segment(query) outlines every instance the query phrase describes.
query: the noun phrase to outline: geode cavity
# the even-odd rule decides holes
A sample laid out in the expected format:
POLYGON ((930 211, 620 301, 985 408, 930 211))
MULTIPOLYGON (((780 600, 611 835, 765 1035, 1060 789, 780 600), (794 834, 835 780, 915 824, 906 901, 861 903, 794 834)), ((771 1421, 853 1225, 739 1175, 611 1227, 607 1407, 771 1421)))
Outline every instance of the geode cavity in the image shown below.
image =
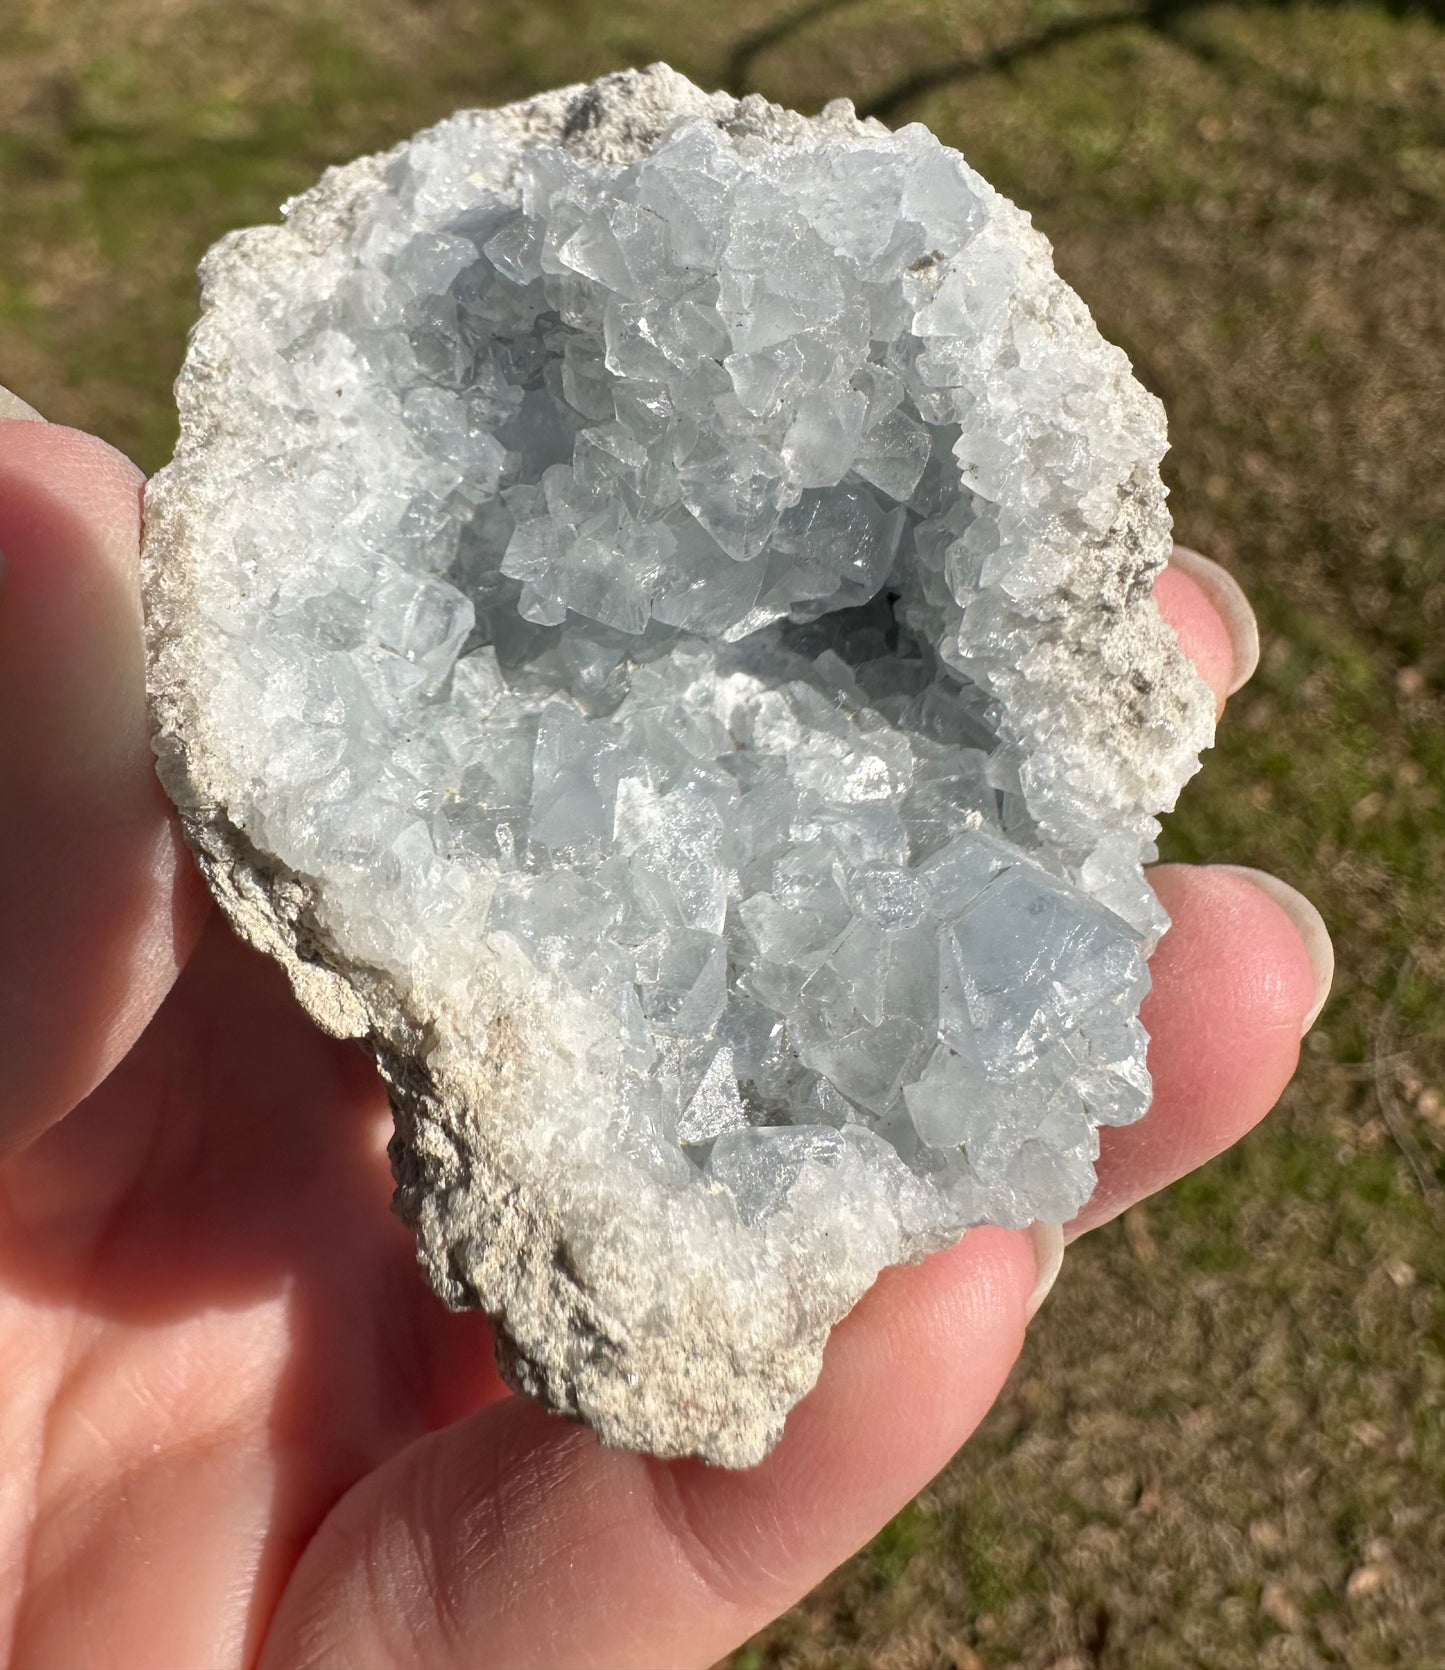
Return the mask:
POLYGON ((626 1445, 744 1465, 762 1456, 815 1376, 827 1331, 885 1266, 952 1242, 971 1224, 1066 1220, 1090 1194, 1099 1125, 1137 1119, 1150 1099, 1139 1005, 1162 916, 1140 873, 1158 826, 1212 732, 1212 701, 1157 614, 1150 587, 1169 550, 1162 411, 1060 279, 1029 220, 919 125, 891 133, 839 102, 811 121, 753 98, 708 95, 661 65, 492 112, 463 112, 387 154, 331 171, 274 226, 231 234, 204 260, 204 308, 179 385, 182 440, 146 497, 145 580, 159 767, 208 880, 242 933, 277 957, 320 1025, 366 1043, 393 1092, 398 1203, 442 1298, 491 1313, 511 1382, 626 1445))

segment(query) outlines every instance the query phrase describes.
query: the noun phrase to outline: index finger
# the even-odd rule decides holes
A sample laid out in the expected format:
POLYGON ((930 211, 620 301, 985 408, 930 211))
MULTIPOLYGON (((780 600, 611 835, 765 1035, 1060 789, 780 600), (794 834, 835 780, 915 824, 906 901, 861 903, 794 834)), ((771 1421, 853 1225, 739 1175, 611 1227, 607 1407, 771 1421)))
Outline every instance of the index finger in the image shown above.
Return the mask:
POLYGON ((0 1156, 24 1145, 86 1096, 130 1047, 171 984, 204 914, 203 893, 153 769, 145 704, 143 640, 138 579, 141 474, 126 458, 96 438, 39 421, 0 421, 0 799, 7 811, 0 828, 0 1051, 8 1080, 0 1120, 0 1156))

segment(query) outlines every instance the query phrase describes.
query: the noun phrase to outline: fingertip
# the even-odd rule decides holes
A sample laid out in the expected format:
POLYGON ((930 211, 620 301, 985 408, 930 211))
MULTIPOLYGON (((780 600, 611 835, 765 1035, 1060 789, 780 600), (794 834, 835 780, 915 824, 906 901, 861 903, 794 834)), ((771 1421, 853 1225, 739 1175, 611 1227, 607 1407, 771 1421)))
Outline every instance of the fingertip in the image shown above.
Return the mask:
MULTIPOLYGON (((78 430, 41 422, 14 421, 4 424, 0 440, 0 640, 10 661, 16 658, 9 641, 39 632, 42 644, 54 627, 63 630, 87 598, 106 620, 116 619, 116 602, 122 598, 129 626, 139 627, 140 609, 136 575, 144 477, 131 460, 104 441, 78 430)), ((107 658, 125 646, 113 635, 92 634, 95 658, 107 658)))
POLYGON ((1235 684, 1237 662, 1235 646, 1226 623, 1203 586, 1183 568, 1172 563, 1156 577, 1154 595, 1161 614, 1175 632, 1181 648, 1214 693, 1217 718, 1235 684))
POLYGON ((1063 1228, 1062 1224, 1037 1221, 1029 1227, 1034 1243, 1036 1270, 1035 1283, 1026 1305, 1026 1320, 1032 1321, 1053 1288, 1061 1270, 1065 1247, 1063 1228))
POLYGON ((1329 997, 1335 972, 1335 954, 1331 936, 1319 910, 1307 897, 1282 879, 1264 870, 1242 866, 1217 865, 1209 867, 1216 873, 1231 874, 1248 882, 1283 912, 1304 948, 1313 981, 1312 1001, 1301 1023, 1301 1037, 1312 1028, 1329 997))
POLYGON ((1234 1031, 1278 1033, 1297 1042, 1309 1028, 1328 994, 1334 963, 1332 944, 1319 912, 1292 887, 1267 873, 1238 866, 1172 864, 1153 867, 1149 878, 1172 921, 1150 964, 1156 985, 1144 1010, 1160 1009, 1166 1031, 1183 1001, 1234 1031))
POLYGON ((14 419, 0 423, 0 472, 11 491, 21 482, 44 490, 53 501, 61 502, 98 525, 118 522, 129 531, 138 526, 144 474, 125 454, 98 436, 60 424, 14 419))
POLYGON ((880 1402, 891 1394, 908 1399, 912 1443, 932 1432, 937 1435, 930 1447, 949 1455, 963 1440, 959 1419, 971 1419, 958 1397, 965 1379, 999 1384, 1021 1346, 1032 1300, 1043 1271, 1033 1232, 981 1226, 969 1231, 959 1242, 912 1265, 889 1267, 835 1329, 827 1345, 820 1381, 792 1412, 780 1450, 800 1449, 821 1437, 870 1422, 880 1402))
POLYGON ((1232 695, 1253 676, 1260 658, 1260 638, 1257 618, 1246 594, 1237 579, 1221 564, 1188 547, 1177 544, 1173 547, 1169 566, 1177 573, 1183 573, 1201 590, 1221 622, 1232 649, 1233 664, 1225 694, 1232 695))
POLYGON ((105 1077, 169 988, 205 917, 200 887, 156 778, 149 743, 138 569, 141 473, 115 448, 83 432, 44 423, 10 422, 0 432, 0 547, 8 563, 0 593, 0 799, 8 809, 0 834, 0 1053, 8 1072, 0 1148, 17 1147, 63 1114, 105 1077))
POLYGON ((1070 1238, 1101 1223, 1212 1158, 1248 1132, 1273 1106, 1296 1068, 1302 1032, 1321 1001, 1319 952, 1307 944, 1287 907, 1253 875, 1227 866, 1154 866, 1149 878, 1172 921, 1151 959, 1152 986, 1141 1013, 1150 1038, 1148 1062, 1155 1092, 1149 1112, 1136 1125, 1103 1130, 1094 1197, 1066 1231, 1070 1238))

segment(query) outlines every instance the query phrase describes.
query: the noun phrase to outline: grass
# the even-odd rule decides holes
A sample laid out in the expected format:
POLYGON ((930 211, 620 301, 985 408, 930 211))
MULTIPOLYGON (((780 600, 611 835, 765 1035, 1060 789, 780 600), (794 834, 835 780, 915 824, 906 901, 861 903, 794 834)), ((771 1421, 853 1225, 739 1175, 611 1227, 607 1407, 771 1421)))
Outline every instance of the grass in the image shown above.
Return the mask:
POLYGON ((389 143, 462 103, 488 103, 661 56, 703 83, 755 89, 806 109, 842 93, 893 121, 925 120, 1035 214, 1067 275, 1169 407, 1175 449, 1167 466, 1180 534, 1239 573, 1261 614, 1265 657, 1165 834, 1168 856, 1264 864, 1305 888, 1321 905, 1340 951, 1338 986, 1278 1115, 1233 1153, 1077 1247, 1003 1400, 963 1456, 855 1560, 733 1659, 734 1670, 1244 1670, 1323 1666, 1423 1670, 1445 1639, 1445 1235, 1445 806, 1445 285, 1445 18, 1440 5, 1217 4, 1207 0, 814 0, 814 4, 416 0, 0 1, 0 379, 57 419, 94 428, 153 469, 175 434, 169 389, 194 309, 194 261, 224 229, 265 218, 328 164, 389 143))

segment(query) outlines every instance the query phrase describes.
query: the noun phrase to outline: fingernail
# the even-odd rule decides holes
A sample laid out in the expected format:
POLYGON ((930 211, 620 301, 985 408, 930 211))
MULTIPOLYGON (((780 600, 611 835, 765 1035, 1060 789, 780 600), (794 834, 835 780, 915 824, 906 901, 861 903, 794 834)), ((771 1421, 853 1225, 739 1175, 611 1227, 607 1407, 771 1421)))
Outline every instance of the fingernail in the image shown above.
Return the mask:
POLYGON ((1233 694, 1245 684, 1257 668, 1260 656, 1260 645, 1257 619, 1242 588, 1230 573, 1216 562, 1191 549, 1175 544, 1170 561, 1199 585, 1220 614, 1231 642, 1234 660, 1232 680, 1226 693, 1233 694))
POLYGON ((1322 1010, 1331 990, 1335 965, 1335 954, 1330 934, 1317 908, 1299 891, 1269 872, 1245 866, 1215 865, 1210 868, 1237 874, 1249 880, 1278 905, 1290 919, 1304 943, 1315 978, 1316 1000, 1303 1022, 1301 1036, 1309 1032, 1322 1010))
POLYGON ((1034 1246, 1037 1276, 1035 1286, 1029 1298, 1026 1309, 1026 1319, 1032 1321, 1057 1280, 1064 1256, 1064 1235, 1062 1225, 1036 1221, 1029 1226, 1034 1246))
POLYGON ((8 420, 46 422, 41 414, 0 384, 0 421, 8 420))

